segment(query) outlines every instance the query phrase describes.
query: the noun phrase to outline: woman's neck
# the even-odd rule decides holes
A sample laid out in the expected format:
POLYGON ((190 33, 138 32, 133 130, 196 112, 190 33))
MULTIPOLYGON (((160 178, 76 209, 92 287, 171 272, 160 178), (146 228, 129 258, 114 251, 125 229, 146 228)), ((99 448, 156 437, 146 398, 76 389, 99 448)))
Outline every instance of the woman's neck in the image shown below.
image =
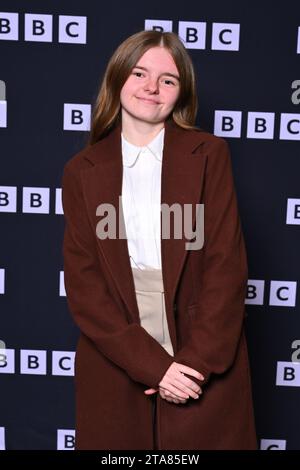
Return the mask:
POLYGON ((126 140, 132 144, 138 146, 144 146, 151 142, 161 130, 164 126, 164 122, 159 123, 155 124, 146 123, 141 121, 141 122, 134 124, 130 123, 122 122, 122 133, 126 140))

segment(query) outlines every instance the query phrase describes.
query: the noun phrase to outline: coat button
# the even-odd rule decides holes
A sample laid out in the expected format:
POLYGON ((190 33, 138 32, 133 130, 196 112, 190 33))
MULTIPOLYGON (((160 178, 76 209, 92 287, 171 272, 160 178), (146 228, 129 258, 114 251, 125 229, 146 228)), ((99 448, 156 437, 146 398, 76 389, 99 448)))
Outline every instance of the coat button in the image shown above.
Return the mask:
POLYGON ((173 310, 175 314, 177 311, 177 305, 175 302, 173 305, 173 310))

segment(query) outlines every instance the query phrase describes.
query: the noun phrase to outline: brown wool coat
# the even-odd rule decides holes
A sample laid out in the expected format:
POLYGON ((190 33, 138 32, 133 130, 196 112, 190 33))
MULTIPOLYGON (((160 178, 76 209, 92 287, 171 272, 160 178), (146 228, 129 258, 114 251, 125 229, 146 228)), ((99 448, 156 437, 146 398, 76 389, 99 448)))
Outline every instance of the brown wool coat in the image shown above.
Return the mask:
POLYGON ((126 238, 99 239, 96 234, 96 226, 100 219, 96 212, 98 205, 107 202, 115 206, 122 228, 124 224, 123 212, 118 210, 122 184, 121 128, 120 124, 102 140, 78 153, 68 161, 64 168, 62 183, 63 208, 66 221, 63 248, 65 285, 69 309, 81 332, 75 359, 76 410, 76 449, 105 449, 110 450, 153 449, 152 420, 152 399, 143 393, 147 388, 156 387, 173 361, 185 364, 204 374, 203 395, 197 400, 191 398, 184 404, 169 403, 157 394, 156 423, 159 449, 180 450, 199 449, 257 449, 247 351, 244 330, 247 261, 232 173, 230 154, 226 141, 207 132, 183 130, 169 120, 165 124, 161 203, 204 204, 205 229, 203 249, 199 250, 185 250, 186 238, 161 238, 162 267, 168 324, 175 357, 171 356, 141 327, 126 238))

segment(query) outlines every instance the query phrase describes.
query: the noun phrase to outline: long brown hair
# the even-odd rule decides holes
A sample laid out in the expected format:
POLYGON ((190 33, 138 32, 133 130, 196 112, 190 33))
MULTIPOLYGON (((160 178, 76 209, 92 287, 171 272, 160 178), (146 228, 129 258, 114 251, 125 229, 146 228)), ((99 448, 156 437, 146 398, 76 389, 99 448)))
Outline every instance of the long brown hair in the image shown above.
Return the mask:
POLYGON ((199 129, 194 125, 196 118, 198 104, 195 75, 193 64, 191 59, 187 51, 178 35, 172 32, 164 32, 153 30, 143 30, 132 35, 122 42, 115 51, 109 61, 92 110, 91 129, 88 140, 88 144, 92 145, 108 134, 111 129, 121 120, 121 113, 120 94, 123 86, 135 65, 147 50, 153 47, 162 46, 166 48, 173 58, 179 72, 180 80, 180 91, 178 99, 174 108, 168 119, 172 119, 179 126, 186 129, 199 129))

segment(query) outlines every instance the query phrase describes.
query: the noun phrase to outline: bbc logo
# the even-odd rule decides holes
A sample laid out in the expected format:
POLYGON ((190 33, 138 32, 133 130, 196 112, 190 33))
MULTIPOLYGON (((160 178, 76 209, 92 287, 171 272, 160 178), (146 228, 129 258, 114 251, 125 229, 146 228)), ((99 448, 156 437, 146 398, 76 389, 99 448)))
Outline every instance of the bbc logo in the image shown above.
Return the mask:
POLYGON ((58 429, 57 432, 57 450, 74 450, 75 446, 75 430, 71 429, 58 429))
POLYGON ((272 439, 261 439, 260 448, 260 450, 286 450, 286 440, 272 439))
MULTIPOLYGON (((20 354, 18 362, 20 369, 20 374, 31 375, 47 375, 50 371, 48 371, 47 350, 28 350, 24 349, 20 350, 20 354)), ((50 351, 51 358, 51 375, 56 376, 74 376, 74 366, 75 352, 71 351, 50 351)), ((0 374, 16 374, 16 350, 7 348, 4 350, 0 351, 0 374)))
MULTIPOLYGON (((39 214, 49 214, 52 206, 55 213, 59 215, 63 214, 62 199, 62 188, 55 188, 55 192, 53 192, 53 202, 51 199, 50 188, 42 187, 22 187, 22 193, 21 204, 22 213, 39 214)), ((0 212, 15 213, 17 212, 17 187, 13 186, 0 186, 0 212)))
POLYGON ((287 203, 286 220, 286 224, 291 225, 300 225, 300 199, 296 198, 288 198, 287 203))
MULTIPOLYGON (((274 112, 260 112, 256 111, 247 113, 246 134, 245 138, 252 139, 261 139, 274 140, 274 133, 276 116, 274 112)), ((214 123, 214 134, 218 136, 229 138, 242 138, 242 120, 243 116, 241 111, 227 110, 215 110, 214 123)), ((279 140, 291 140, 300 141, 300 114, 290 113, 280 113, 279 132, 279 140)))
MULTIPOLYGON (((212 23, 211 40, 211 50, 234 51, 239 51, 240 33, 240 24, 234 23, 212 23)), ((206 49, 207 26, 207 22, 187 21, 178 21, 178 35, 184 45, 188 49, 195 49, 202 50, 206 49)), ((172 32, 173 30, 173 21, 169 20, 161 20, 145 19, 145 30, 154 30, 172 32)))
POLYGON ((5 450, 5 429, 4 427, 0 427, 0 450, 5 450))
MULTIPOLYGON (((269 296, 267 303, 269 306, 286 307, 295 307, 296 303, 297 285, 297 281, 273 280, 270 281, 269 296)), ((264 280, 260 280, 248 279, 247 292, 245 304, 252 305, 264 305, 265 301, 265 291, 266 289, 264 280)))
MULTIPOLYGON (((51 14, 44 14, 24 13, 24 40, 34 42, 46 42, 50 43, 54 42, 53 33, 53 23, 56 18, 51 14)), ((87 30, 87 17, 83 16, 78 16, 58 15, 58 36, 57 41, 61 43, 86 44, 87 30)), ((19 41, 19 20, 21 15, 19 13, 5 12, 0 12, 0 40, 19 41)))
POLYGON ((63 120, 63 129, 71 131, 90 131, 91 115, 91 105, 89 104, 64 103, 63 120))
MULTIPOLYGON (((64 279, 64 271, 59 271, 58 291, 58 295, 61 297, 66 297, 66 293, 64 279)), ((0 268, 0 293, 1 295, 5 294, 6 282, 6 272, 5 268, 0 268)), ((4 348, 3 344, 0 339, 0 350, 4 348)))
POLYGON ((277 361, 276 380, 276 386, 300 387, 300 363, 293 362, 277 361))
POLYGON ((6 92, 6 85, 4 81, 2 80, 0 80, 0 127, 4 128, 7 127, 7 111, 6 92))

